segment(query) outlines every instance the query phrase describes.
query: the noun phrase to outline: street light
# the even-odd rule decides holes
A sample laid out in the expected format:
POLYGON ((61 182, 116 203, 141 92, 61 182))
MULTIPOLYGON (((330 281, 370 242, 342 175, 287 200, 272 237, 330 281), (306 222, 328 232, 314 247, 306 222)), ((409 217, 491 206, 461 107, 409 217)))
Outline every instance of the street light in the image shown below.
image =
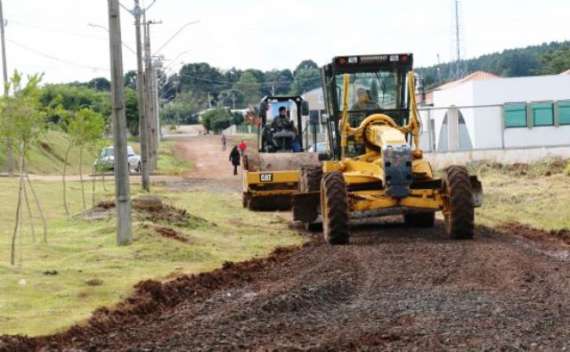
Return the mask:
MULTIPOLYGON (((101 29, 109 33, 109 29, 101 25, 91 23, 87 23, 89 27, 101 29)), ((124 47, 132 53, 136 55, 136 52, 131 48, 123 42, 122 41, 122 46, 124 47)))
POLYGON ((200 21, 199 20, 195 20, 187 23, 184 25, 171 37, 155 52, 154 56, 158 55, 162 50, 180 34, 183 30, 192 25, 200 23, 200 21))

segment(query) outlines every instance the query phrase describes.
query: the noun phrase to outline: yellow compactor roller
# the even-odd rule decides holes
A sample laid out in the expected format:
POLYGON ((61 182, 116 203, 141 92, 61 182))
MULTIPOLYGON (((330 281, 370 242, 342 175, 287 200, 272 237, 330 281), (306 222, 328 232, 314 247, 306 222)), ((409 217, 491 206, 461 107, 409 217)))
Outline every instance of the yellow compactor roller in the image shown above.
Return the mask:
POLYGON ((297 191, 300 171, 302 167, 318 167, 320 163, 318 154, 305 152, 305 147, 303 139, 303 116, 307 116, 309 112, 308 103, 299 96, 270 96, 262 99, 259 109, 259 116, 257 123, 259 130, 257 138, 258 150, 247 151, 243 158, 244 169, 243 178, 243 206, 252 210, 269 211, 291 209, 292 197, 297 191), (279 110, 285 110, 287 118, 285 122, 279 124, 275 120, 280 114, 279 110))
POLYGON ((423 158, 423 153, 420 147, 420 122, 415 97, 415 78, 412 68, 413 55, 408 54, 337 57, 322 69, 322 77, 328 121, 328 132, 332 158, 320 167, 303 167, 300 177, 299 191, 294 198, 294 219, 309 225, 321 220, 325 240, 332 244, 349 244, 351 219, 402 214, 408 226, 429 227, 434 225, 435 213, 441 211, 444 215, 447 235, 451 238, 460 239, 472 238, 474 230, 474 208, 480 206, 482 201, 482 186, 478 179, 461 166, 452 166, 446 169, 441 178, 435 177, 429 162, 423 158))

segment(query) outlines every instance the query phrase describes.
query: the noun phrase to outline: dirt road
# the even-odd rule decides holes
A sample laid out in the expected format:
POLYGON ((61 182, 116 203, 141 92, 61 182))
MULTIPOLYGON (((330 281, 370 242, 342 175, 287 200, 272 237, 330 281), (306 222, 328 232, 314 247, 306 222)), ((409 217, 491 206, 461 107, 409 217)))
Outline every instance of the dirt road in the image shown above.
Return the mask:
MULTIPOLYGON (((260 351, 283 350, 345 351, 350 350, 409 351, 570 351, 570 264, 568 248, 561 244, 540 245, 510 233, 477 228, 475 240, 461 242, 445 240, 440 222, 434 229, 405 229, 396 217, 383 223, 354 225, 355 234, 349 246, 331 247, 316 240, 301 249, 278 251, 268 259, 239 264, 228 264, 218 271, 193 277, 182 277, 170 283, 145 282, 140 284, 135 295, 120 305, 116 311, 99 310, 89 323, 59 335, 39 339, 5 338, 0 350, 139 351, 196 351, 241 350, 260 351)), ((195 139, 187 144, 189 155, 197 158, 195 175, 206 176, 201 172, 214 165, 200 157, 209 153, 195 153, 196 147, 207 145, 195 139)), ((226 185, 234 180, 219 176, 214 182, 226 185)))

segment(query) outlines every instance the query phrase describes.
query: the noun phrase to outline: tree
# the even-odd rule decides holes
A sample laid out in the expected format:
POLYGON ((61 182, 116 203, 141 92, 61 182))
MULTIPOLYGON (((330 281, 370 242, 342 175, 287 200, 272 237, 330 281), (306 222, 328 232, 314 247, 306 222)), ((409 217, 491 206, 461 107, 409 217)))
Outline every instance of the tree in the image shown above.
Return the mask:
POLYGON ((40 109, 39 97, 40 93, 39 84, 43 76, 39 75, 28 76, 26 84, 20 73, 15 72, 6 87, 13 92, 11 96, 3 97, 2 112, 0 119, 0 133, 12 140, 19 146, 19 168, 20 172, 18 198, 16 208, 16 219, 11 241, 11 252, 10 261, 12 265, 15 265, 16 242, 20 230, 22 207, 22 202, 27 200, 27 188, 28 186, 36 202, 37 209, 40 213, 44 227, 44 241, 47 241, 47 226, 39 200, 33 190, 31 180, 27 177, 26 162, 28 151, 32 143, 37 140, 45 129, 45 116, 40 109))
POLYGON ((260 101, 261 97, 261 84, 256 75, 253 71, 249 70, 244 72, 241 76, 239 81, 235 85, 233 89, 239 91, 243 95, 245 104, 256 104, 260 101))
POLYGON ((139 127, 138 100, 138 96, 136 90, 129 88, 124 89, 125 98, 125 102, 127 125, 129 131, 132 136, 139 136, 139 127))
POLYGON ((316 88, 320 87, 321 83, 320 72, 317 68, 300 68, 296 70, 294 81, 291 87, 291 95, 300 95, 306 92, 316 88))
POLYGON ((86 209, 86 202, 82 167, 83 155, 83 151, 85 147, 96 145, 103 135, 105 128, 105 119, 99 114, 90 109, 85 108, 80 110, 74 114, 70 116, 67 126, 70 142, 65 156, 63 178, 63 192, 64 206, 67 214, 69 215, 66 196, 66 186, 65 182, 66 172, 66 166, 68 162, 69 153, 73 147, 79 147, 79 162, 80 180, 82 193, 83 209, 86 209))
POLYGON ((101 91, 110 92, 111 88, 111 82, 107 79, 103 77, 99 77, 101 78, 96 78, 88 82, 87 86, 92 89, 99 91, 101 91))
POLYGON ((125 87, 132 88, 130 89, 136 90, 137 88, 137 71, 133 70, 131 70, 124 74, 124 83, 125 87))
POLYGON ((172 101, 164 106, 161 111, 161 120, 168 123, 179 124, 197 124, 198 122, 194 108, 195 103, 192 94, 189 92, 178 95, 173 101, 172 101))
POLYGON ((540 61, 542 65, 541 74, 559 74, 565 71, 570 69, 570 47, 565 47, 557 50, 553 50, 548 52, 544 54, 540 57, 540 61))
POLYGON ((228 107, 233 109, 238 108, 244 107, 244 100, 245 102, 244 96, 240 90, 234 89, 229 89, 221 92, 218 97, 218 103, 223 107, 228 107))
POLYGON ((191 92, 195 100, 195 107, 196 111, 200 111, 209 107, 208 96, 215 100, 220 92, 231 87, 229 83, 225 81, 222 72, 206 63, 196 63, 184 65, 181 69, 179 76, 179 92, 191 92))
POLYGON ((62 121, 62 116, 58 116, 58 112, 65 111, 76 112, 84 108, 88 108, 102 115, 108 119, 111 114, 111 109, 110 93, 103 91, 97 91, 88 87, 69 84, 51 84, 41 88, 40 93, 39 100, 42 110, 47 113, 47 117, 49 122, 56 124, 62 121))
POLYGON ((207 131, 214 131, 216 134, 231 126, 234 120, 234 118, 230 112, 227 109, 219 108, 217 109, 213 109, 208 111, 202 115, 202 123, 204 127, 207 131))
POLYGON ((312 60, 308 59, 310 60, 303 60, 296 68, 293 73, 295 77, 296 76, 297 76, 299 72, 299 71, 304 70, 318 69, 319 68, 317 64, 312 60))

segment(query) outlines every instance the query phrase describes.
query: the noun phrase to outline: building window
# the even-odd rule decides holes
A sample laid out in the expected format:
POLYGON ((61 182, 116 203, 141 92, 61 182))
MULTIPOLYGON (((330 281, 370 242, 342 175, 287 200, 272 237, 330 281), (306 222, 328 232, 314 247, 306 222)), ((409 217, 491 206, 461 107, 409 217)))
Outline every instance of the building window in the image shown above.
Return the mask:
POLYGON ((531 108, 533 119, 533 126, 553 126, 554 122, 553 103, 551 102, 543 102, 539 103, 532 103, 531 108))
POLYGON ((508 103, 504 105, 505 126, 506 128, 527 127, 527 112, 525 103, 508 103))
POLYGON ((562 101, 558 102, 558 120, 560 125, 570 125, 570 100, 566 100, 568 101, 562 101))

